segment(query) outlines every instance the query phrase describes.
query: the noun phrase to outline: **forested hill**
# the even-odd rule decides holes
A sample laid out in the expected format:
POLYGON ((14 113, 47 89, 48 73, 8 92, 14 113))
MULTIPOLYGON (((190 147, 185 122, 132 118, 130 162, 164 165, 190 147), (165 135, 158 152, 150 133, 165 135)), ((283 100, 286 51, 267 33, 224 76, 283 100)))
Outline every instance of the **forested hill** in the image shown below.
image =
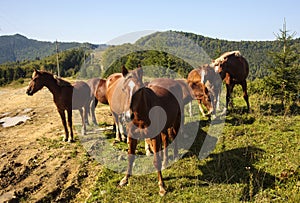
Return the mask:
MULTIPOLYGON (((191 40, 195 42, 208 54, 211 59, 217 58, 221 54, 228 51, 239 50, 249 63, 250 69, 249 79, 253 79, 257 77, 263 77, 268 74, 266 68, 270 62, 269 52, 279 51, 283 45, 278 42, 274 37, 274 41, 232 41, 217 39, 206 37, 192 33, 173 31, 169 31, 171 32, 182 35, 191 40)), ((164 32, 158 32, 151 35, 149 35, 138 40, 136 43, 140 45, 144 45, 155 42, 161 43, 164 41, 168 41, 167 36, 164 32), (154 40, 158 38, 160 40, 154 40)), ((295 39, 291 41, 299 51, 300 49, 300 38, 295 39)))
MULTIPOLYGON (((46 42, 29 39, 19 34, 14 35, 0 36, 0 64, 7 62, 14 62, 28 60, 40 59, 54 54, 56 50, 55 42, 46 42)), ((92 48, 96 48, 96 46, 88 43, 80 43, 72 42, 68 43, 64 42, 58 42, 59 51, 61 51, 73 48, 80 47, 92 48)))

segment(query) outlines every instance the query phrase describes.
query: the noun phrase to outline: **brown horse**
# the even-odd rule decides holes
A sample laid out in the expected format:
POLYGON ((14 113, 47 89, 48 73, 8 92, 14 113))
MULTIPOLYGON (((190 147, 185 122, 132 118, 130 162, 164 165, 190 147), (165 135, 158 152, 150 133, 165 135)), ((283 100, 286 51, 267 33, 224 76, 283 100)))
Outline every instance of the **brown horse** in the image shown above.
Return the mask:
MULTIPOLYGON (((96 88, 97 88, 99 81, 100 83, 100 78, 92 78, 88 80, 87 83, 89 86, 91 91, 89 109, 89 114, 91 114, 92 120, 92 122, 95 124, 93 125, 97 125, 97 122, 95 114, 95 109, 97 105, 98 101, 96 98, 96 88)), ((88 124, 88 118, 86 118, 86 124, 88 124)))
POLYGON ((200 72, 201 79, 201 83, 205 84, 206 89, 207 87, 209 97, 211 102, 212 108, 212 115, 215 115, 217 110, 219 109, 220 96, 222 87, 222 80, 219 74, 215 72, 213 66, 206 64, 201 67, 200 68, 199 72, 200 72))
POLYGON ((103 104, 108 104, 108 101, 106 97, 106 91, 107 89, 106 84, 106 80, 104 79, 100 79, 100 80, 97 87, 96 88, 95 96, 96 98, 97 103, 99 102, 103 104))
MULTIPOLYGON (((170 129, 174 129, 178 130, 180 123, 181 111, 180 106, 180 102, 178 102, 178 98, 182 98, 182 93, 179 84, 173 80, 173 83, 168 83, 159 79, 155 81, 160 85, 148 84, 149 87, 145 87, 138 90, 132 97, 130 107, 131 117, 130 115, 131 122, 127 125, 129 149, 128 152, 128 167, 126 175, 120 182, 119 185, 123 186, 127 184, 128 180, 132 173, 132 167, 135 157, 135 152, 138 139, 146 139, 151 148, 154 153, 154 160, 153 162, 158 174, 159 188, 159 193, 162 197, 166 192, 161 172, 162 166, 162 161, 159 152, 162 147, 162 142, 167 144, 168 130, 170 129), (163 87, 161 82, 164 82, 163 87)), ((165 151, 167 151, 167 147, 165 144, 165 151)), ((168 158, 164 157, 164 162, 168 158)))
MULTIPOLYGON (((106 96, 106 80, 104 79, 96 78, 92 78, 87 81, 87 83, 89 86, 91 90, 90 111, 92 118, 93 123, 96 125, 98 125, 95 114, 95 109, 98 103, 99 102, 103 104, 108 104, 108 102, 106 96)), ((88 122, 89 121, 85 122, 88 123, 88 122)))
POLYGON ((224 80, 225 80, 227 93, 226 94, 226 111, 228 108, 228 104, 232 104, 231 99, 231 95, 233 91, 233 89, 236 84, 240 84, 242 87, 244 100, 246 101, 248 113, 250 111, 250 107, 247 90, 247 84, 246 79, 249 73, 249 66, 247 60, 242 56, 241 55, 239 51, 233 51, 231 52, 227 52, 223 54, 218 58, 213 61, 213 65, 215 65, 215 69, 220 75, 223 81, 224 80))
POLYGON ((73 142, 72 117, 72 109, 78 109, 80 113, 82 120, 82 134, 86 134, 85 117, 87 116, 88 104, 89 106, 90 89, 88 85, 84 82, 80 81, 73 84, 58 78, 56 78, 50 73, 43 71, 34 70, 30 83, 27 89, 26 93, 31 96, 35 93, 40 90, 45 86, 48 88, 53 95, 53 98, 56 106, 61 117, 62 123, 64 127, 65 133, 64 141, 68 141, 73 142), (68 123, 70 130, 70 141, 69 138, 69 133, 66 122, 65 110, 67 111, 68 117, 68 123))
POLYGON ((134 93, 139 89, 144 86, 142 81, 143 71, 140 67, 130 72, 123 65, 122 69, 122 73, 117 73, 113 74, 107 78, 106 86, 107 88, 106 95, 114 120, 116 127, 116 136, 115 141, 124 141, 126 140, 124 124, 125 118, 125 113, 129 110, 131 98, 134 93))
MULTIPOLYGON (((168 128, 168 133, 162 132, 161 134, 164 147, 164 153, 163 168, 167 168, 168 162, 168 151, 166 150, 169 142, 169 140, 174 140, 174 158, 175 160, 178 156, 178 152, 176 140, 175 141, 176 136, 179 132, 180 129, 182 135, 184 131, 182 131, 184 123, 184 105, 190 101, 190 99, 191 95, 186 91, 189 91, 189 89, 184 81, 180 80, 175 80, 167 78, 157 78, 148 83, 147 87, 148 87, 153 90, 161 101, 159 102, 165 105, 167 104, 167 100, 164 100, 164 97, 167 95, 166 92, 167 91, 175 97, 181 111, 181 118, 182 119, 178 118, 175 120, 180 122, 178 123, 174 123, 174 126, 168 128), (163 87, 164 91, 161 90, 163 87)), ((145 148, 147 156, 148 155, 150 154, 150 145, 145 143, 145 148)), ((167 107, 163 107, 166 109, 170 111, 167 107)))
POLYGON ((200 112, 201 112, 203 116, 206 116, 213 112, 213 106, 211 100, 211 99, 209 96, 209 92, 207 88, 203 82, 204 82, 202 77, 201 74, 202 71, 201 68, 196 68, 198 69, 194 69, 188 74, 187 81, 187 82, 189 86, 192 90, 193 94, 193 98, 197 100, 199 105, 200 112), (208 112, 207 115, 205 112, 202 106, 202 104, 205 106, 208 112))

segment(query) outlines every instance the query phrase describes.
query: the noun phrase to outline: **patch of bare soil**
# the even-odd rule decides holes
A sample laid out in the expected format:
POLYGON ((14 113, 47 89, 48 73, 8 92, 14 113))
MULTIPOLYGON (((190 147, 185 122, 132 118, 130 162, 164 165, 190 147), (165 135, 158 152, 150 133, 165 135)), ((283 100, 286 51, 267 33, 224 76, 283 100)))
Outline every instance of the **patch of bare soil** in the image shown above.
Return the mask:
MULTIPOLYGON (((75 136, 76 143, 66 143, 61 140, 64 133, 60 118, 53 101, 51 93, 45 88, 38 92, 34 96, 30 97, 25 94, 26 87, 17 89, 9 88, 0 88, 0 118, 6 116, 28 116, 30 119, 15 126, 5 128, 0 125, 0 202, 83 202, 89 196, 90 192, 94 185, 98 173, 101 172, 101 166, 92 159, 83 148, 77 136, 75 136)), ((96 114, 99 122, 111 123, 112 121, 107 106, 101 105, 96 108, 96 114)), ((75 126, 79 122, 75 120, 75 126)))

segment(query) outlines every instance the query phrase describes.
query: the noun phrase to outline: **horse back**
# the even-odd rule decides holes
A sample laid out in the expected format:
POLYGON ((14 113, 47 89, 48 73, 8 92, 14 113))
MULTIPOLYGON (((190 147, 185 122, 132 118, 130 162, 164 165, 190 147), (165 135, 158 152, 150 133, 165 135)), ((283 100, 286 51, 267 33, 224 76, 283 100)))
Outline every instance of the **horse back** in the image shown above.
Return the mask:
POLYGON ((87 83, 86 83, 82 81, 78 81, 73 84, 73 91, 71 99, 72 99, 72 109, 78 109, 85 106, 90 100, 91 91, 90 88, 87 83))
POLYGON ((100 79, 98 83, 98 86, 96 87, 95 96, 97 100, 103 104, 108 104, 108 100, 106 96, 106 90, 107 92, 106 84, 106 80, 104 79, 100 79))
POLYGON ((228 59, 227 64, 228 62, 228 71, 227 71, 230 76, 232 80, 234 80, 238 82, 242 82, 243 81, 248 77, 249 73, 249 66, 247 60, 242 56, 230 56, 228 59))

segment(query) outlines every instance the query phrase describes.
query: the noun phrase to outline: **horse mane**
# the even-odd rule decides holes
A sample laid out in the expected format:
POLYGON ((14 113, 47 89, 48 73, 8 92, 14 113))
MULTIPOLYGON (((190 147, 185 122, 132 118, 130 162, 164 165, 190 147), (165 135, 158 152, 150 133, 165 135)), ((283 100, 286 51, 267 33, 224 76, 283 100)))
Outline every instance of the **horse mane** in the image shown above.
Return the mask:
POLYGON ((56 81, 58 86, 63 87, 69 87, 73 85, 71 83, 60 78, 55 75, 54 78, 56 81))
POLYGON ((234 56, 238 57, 242 56, 240 52, 241 51, 235 50, 237 51, 232 51, 223 53, 221 56, 214 60, 212 64, 215 65, 221 64, 225 59, 226 58, 227 58, 232 55, 236 55, 234 56))

